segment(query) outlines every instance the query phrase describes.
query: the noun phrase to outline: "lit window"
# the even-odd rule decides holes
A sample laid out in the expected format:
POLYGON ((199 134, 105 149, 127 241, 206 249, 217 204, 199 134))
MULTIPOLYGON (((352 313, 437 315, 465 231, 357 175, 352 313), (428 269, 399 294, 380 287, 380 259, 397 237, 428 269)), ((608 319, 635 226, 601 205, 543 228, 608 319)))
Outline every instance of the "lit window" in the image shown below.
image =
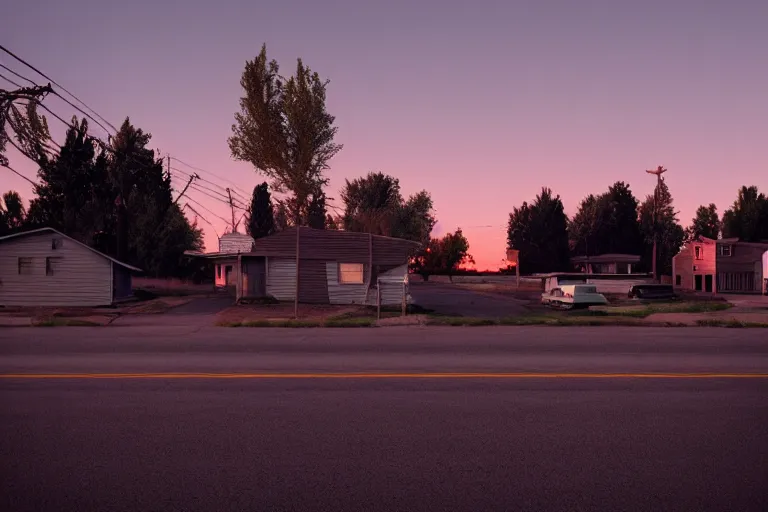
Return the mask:
POLYGON ((18 257, 18 275, 29 275, 33 274, 33 258, 29 257, 18 257))
POLYGON ((58 257, 46 257, 46 275, 51 276, 55 275, 59 272, 59 268, 60 264, 62 258, 58 257))
POLYGON ((364 280, 363 271, 363 264, 355 263, 339 263, 339 282, 343 284, 363 284, 364 280))

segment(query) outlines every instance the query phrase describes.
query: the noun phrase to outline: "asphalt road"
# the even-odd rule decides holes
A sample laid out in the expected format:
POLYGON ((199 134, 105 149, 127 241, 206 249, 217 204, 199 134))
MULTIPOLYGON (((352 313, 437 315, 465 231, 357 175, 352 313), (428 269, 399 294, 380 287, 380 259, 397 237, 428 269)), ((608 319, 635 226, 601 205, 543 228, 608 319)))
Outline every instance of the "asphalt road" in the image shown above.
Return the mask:
POLYGON ((765 330, 553 328, 398 328, 367 330, 303 330, 118 327, 112 328, 0 329, 0 374, 24 374, 0 380, 0 510, 501 510, 768 510, 768 380, 753 374, 768 374, 768 336, 765 330), (92 378, 96 374, 142 373, 130 378, 92 378), (474 372, 486 375, 432 377, 438 372, 474 372), (357 378, 325 378, 331 373, 360 373, 357 378), (79 378, 52 378, 61 373, 82 374, 79 378), (182 378, 170 378, 169 373, 199 373, 182 378), (300 374, 290 378, 275 378, 275 374, 300 374))
POLYGON ((446 283, 420 282, 412 282, 408 287, 414 303, 424 308, 447 315, 468 316, 484 318, 502 318, 518 315, 525 312, 524 302, 511 297, 498 294, 477 292, 446 283))

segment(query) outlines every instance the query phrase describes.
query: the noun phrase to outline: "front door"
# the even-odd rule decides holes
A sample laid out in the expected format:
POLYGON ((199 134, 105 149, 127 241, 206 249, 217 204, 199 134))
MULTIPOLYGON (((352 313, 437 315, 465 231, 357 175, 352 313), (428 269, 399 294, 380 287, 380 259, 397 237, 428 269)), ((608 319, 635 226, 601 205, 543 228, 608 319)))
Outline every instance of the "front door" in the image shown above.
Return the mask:
POLYGON ((694 287, 695 291, 702 291, 702 275, 695 275, 694 279, 695 283, 694 287))
POLYGON ((253 298, 261 298, 266 296, 266 263, 265 258, 248 259, 247 264, 247 296, 253 298))
POLYGON ((711 293, 713 290, 713 275, 706 275, 705 278, 705 292, 711 293))

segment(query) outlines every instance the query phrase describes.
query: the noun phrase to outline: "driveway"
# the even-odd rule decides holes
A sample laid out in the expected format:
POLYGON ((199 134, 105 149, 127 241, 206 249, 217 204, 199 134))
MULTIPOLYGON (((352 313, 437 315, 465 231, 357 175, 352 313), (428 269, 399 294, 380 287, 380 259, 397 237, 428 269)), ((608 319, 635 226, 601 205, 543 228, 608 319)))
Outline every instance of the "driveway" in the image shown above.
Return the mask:
POLYGON ((160 325, 200 327, 213 325, 217 314, 221 311, 234 304, 234 298, 227 296, 207 297, 193 299, 189 303, 173 308, 165 313, 153 314, 124 315, 113 321, 111 325, 130 326, 156 326, 160 325))
POLYGON ((477 292, 457 287, 451 284, 414 282, 409 285, 410 292, 414 303, 426 309, 433 310, 437 313, 449 315, 479 317, 484 318, 501 318, 523 314, 527 311, 524 306, 524 302, 513 298, 497 294, 477 292))

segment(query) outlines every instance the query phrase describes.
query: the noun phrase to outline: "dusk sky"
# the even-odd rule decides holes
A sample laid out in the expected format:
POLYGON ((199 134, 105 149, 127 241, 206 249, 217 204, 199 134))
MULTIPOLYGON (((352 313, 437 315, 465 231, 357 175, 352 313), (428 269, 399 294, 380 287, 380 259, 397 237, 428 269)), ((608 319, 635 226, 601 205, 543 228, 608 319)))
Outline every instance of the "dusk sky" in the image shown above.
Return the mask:
MULTIPOLYGON (((246 60, 255 57, 264 41, 285 74, 292 73, 297 56, 329 82, 328 111, 335 116, 343 149, 331 162, 329 196, 336 197, 344 181, 376 170, 398 177, 405 195, 424 189, 432 193, 439 222, 434 235, 461 227, 468 237, 478 268, 498 268, 505 253, 508 212, 547 186, 561 196, 570 215, 585 195, 604 191, 616 180, 628 181, 638 199, 651 192, 654 182, 644 171, 662 164, 683 225, 688 225, 698 204, 715 202, 721 212, 732 203, 741 184, 753 184, 768 193, 768 1, 589 1, 387 1, 372 6, 360 1, 182 2, 82 0, 46 1, 28 0, 1 8, 0 42, 49 75, 117 126, 126 117, 153 136, 152 147, 231 180, 247 191, 263 179, 249 164, 232 160, 227 143, 241 91, 239 81, 246 60)), ((29 183, 0 168, 0 192, 16 188, 27 200, 33 195, 29 183)), ((192 196, 225 219, 229 216, 227 207, 195 192, 192 196)), ((14 153, 10 165, 33 179, 37 168, 14 153)), ((45 81, 4 54, 0 62, 29 77, 45 81)), ((45 102, 65 119, 76 112, 53 98, 45 102)), ((208 250, 216 250, 216 234, 202 221, 208 250)), ((59 122, 50 121, 60 142, 63 129, 59 122)), ((207 214, 221 234, 225 222, 207 214)), ((106 136, 94 125, 94 135, 106 136)))

